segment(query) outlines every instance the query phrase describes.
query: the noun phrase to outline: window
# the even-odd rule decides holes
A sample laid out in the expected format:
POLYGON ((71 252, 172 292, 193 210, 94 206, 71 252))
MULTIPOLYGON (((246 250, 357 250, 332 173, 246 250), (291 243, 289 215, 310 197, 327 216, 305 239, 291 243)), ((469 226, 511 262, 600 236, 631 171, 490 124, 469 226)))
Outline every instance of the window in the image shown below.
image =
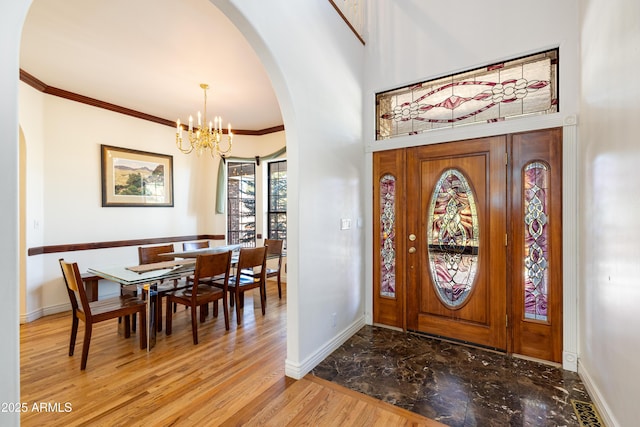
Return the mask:
POLYGON ((228 200, 228 216, 227 220, 228 238, 228 244, 240 244, 245 247, 255 247, 256 213, 255 182, 255 164, 251 162, 241 163, 227 162, 228 172, 227 188, 228 200))
POLYGON ((396 262, 396 242, 395 238, 396 226, 396 178, 390 174, 385 174, 380 180, 380 239, 381 243, 380 256, 381 271, 380 272, 381 281, 380 296, 396 298, 396 278, 395 274, 396 262))
POLYGON ((558 112, 558 84, 557 80, 558 58, 558 49, 544 52, 437 79, 427 81, 376 94, 376 139, 380 140, 405 135, 411 135, 435 129, 476 123, 501 121, 513 118, 536 114, 548 114, 558 112))
POLYGON ((435 290, 442 303, 450 309, 454 309, 461 306, 469 297, 475 284, 475 277, 478 271, 478 261, 480 241, 480 227, 478 219, 478 208, 475 201, 474 191, 466 178, 460 170, 452 168, 444 171, 433 191, 427 219, 428 224, 427 229, 428 253, 431 275, 435 290))
POLYGON ((268 235, 270 239, 278 239, 284 241, 283 248, 286 248, 287 222, 287 164, 286 160, 269 163, 268 168, 268 235))
POLYGON ((525 242, 524 253, 524 285, 525 301, 524 314, 525 318, 544 321, 548 321, 547 312, 549 281, 549 250, 548 246, 549 220, 548 200, 550 175, 550 169, 545 163, 537 161, 528 164, 524 169, 524 229, 525 242))

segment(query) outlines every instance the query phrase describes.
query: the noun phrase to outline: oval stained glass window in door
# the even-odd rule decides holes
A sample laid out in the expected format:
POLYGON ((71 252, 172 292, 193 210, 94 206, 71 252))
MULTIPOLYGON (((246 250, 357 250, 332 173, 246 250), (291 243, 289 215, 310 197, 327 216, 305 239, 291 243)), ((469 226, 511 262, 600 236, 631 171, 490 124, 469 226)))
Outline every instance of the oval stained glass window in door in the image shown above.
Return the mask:
POLYGON ((461 307, 468 298, 473 288, 478 268, 479 237, 479 225, 475 198, 472 188, 461 171, 454 169, 447 169, 440 177, 434 189, 427 215, 427 238, 429 262, 432 279, 436 293, 442 302, 448 307, 452 309, 461 307))

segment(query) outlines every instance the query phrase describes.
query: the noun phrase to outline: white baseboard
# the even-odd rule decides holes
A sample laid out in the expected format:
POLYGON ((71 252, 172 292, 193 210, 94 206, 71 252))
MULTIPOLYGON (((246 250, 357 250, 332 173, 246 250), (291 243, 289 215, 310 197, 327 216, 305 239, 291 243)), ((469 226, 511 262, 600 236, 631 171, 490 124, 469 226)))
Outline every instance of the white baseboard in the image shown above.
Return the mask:
POLYGON ((600 416, 604 424, 609 427, 620 427, 620 425, 615 418, 605 400, 586 369, 580 363, 578 373, 600 416))
POLYGON ((41 308, 32 312, 20 315, 20 324, 31 322, 45 316, 67 311, 71 311, 71 306, 68 302, 62 304, 41 308))
MULTIPOLYGON (((71 311, 71 305, 69 301, 65 303, 51 306, 40 308, 29 313, 21 313, 20 318, 20 323, 22 324, 31 322, 38 319, 42 317, 67 311, 71 311)), ((118 292, 100 295, 100 299, 102 299, 119 296, 118 292)))
POLYGON ((578 372, 578 357, 576 352, 563 351, 562 360, 562 365, 563 369, 568 370, 574 372, 578 372))
POLYGON ((365 318, 362 316, 324 345, 300 363, 291 362, 288 358, 285 362, 285 375, 294 379, 301 379, 316 366, 357 332, 365 325, 365 318))

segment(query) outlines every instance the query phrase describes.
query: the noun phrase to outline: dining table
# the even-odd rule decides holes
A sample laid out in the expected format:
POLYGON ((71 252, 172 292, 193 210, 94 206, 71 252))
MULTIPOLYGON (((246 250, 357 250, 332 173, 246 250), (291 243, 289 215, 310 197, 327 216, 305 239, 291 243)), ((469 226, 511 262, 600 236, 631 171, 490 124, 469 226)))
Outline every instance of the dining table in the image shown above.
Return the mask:
POLYGON ((147 350, 149 351, 155 346, 156 338, 156 319, 155 314, 158 290, 156 285, 166 280, 178 279, 194 274, 196 258, 182 258, 148 264, 130 266, 114 265, 88 268, 88 273, 121 285, 121 290, 126 290, 134 292, 138 295, 142 295, 147 303, 147 320, 148 326, 147 341, 147 350))
POLYGON ((97 267, 91 267, 87 269, 87 274, 111 281, 120 284, 122 290, 131 291, 143 296, 147 302, 148 338, 147 350, 149 351, 155 346, 157 329, 155 323, 157 319, 154 314, 156 309, 158 290, 158 284, 166 281, 183 278, 194 274, 197 256, 232 251, 231 264, 235 267, 239 258, 240 244, 233 244, 182 251, 176 251, 157 255, 167 259, 166 261, 132 266, 112 265, 97 267))

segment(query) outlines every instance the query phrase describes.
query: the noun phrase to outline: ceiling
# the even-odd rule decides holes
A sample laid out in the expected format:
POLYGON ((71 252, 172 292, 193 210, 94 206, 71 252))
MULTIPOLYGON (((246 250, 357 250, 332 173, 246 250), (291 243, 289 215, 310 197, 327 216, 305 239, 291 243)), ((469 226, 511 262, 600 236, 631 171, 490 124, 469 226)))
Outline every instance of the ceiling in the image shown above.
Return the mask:
POLYGON ((260 60, 238 29, 208 0, 34 0, 24 23, 19 67, 46 85, 172 121, 180 118, 183 123, 203 109, 203 93, 199 83, 209 83, 207 110, 209 120, 214 115, 222 117, 225 128, 228 121, 235 130, 259 131, 283 125, 282 115, 269 78, 260 60))

